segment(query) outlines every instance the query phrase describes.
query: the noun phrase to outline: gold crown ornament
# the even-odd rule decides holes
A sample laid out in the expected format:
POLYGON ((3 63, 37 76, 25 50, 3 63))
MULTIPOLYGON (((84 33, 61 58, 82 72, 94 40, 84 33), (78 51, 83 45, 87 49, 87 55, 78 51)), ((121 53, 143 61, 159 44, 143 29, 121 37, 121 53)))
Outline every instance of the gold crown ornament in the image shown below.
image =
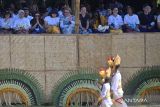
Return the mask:
POLYGON ((108 56, 107 62, 109 67, 113 67, 114 63, 114 59, 111 55, 109 58, 108 56))
POLYGON ((111 68, 110 67, 107 69, 101 68, 99 72, 100 77, 104 79, 107 77, 108 78, 110 78, 111 72, 111 68))
POLYGON ((99 73, 99 74, 101 78, 105 78, 106 74, 105 72, 106 72, 104 68, 100 68, 99 73))
POLYGON ((115 66, 120 65, 121 61, 121 59, 119 55, 117 53, 117 55, 114 60, 114 64, 115 66))

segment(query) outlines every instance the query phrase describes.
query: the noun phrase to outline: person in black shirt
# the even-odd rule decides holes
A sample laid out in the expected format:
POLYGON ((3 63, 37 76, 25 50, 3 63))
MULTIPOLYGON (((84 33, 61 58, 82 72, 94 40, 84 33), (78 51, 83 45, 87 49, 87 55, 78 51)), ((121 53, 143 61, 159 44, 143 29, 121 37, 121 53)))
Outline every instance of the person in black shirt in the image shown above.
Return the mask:
POLYGON ((31 29, 31 33, 35 34, 44 33, 45 32, 44 27, 44 20, 41 18, 39 13, 37 12, 36 12, 35 16, 31 21, 31 25, 32 25, 31 29))
POLYGON ((140 31, 143 32, 154 32, 155 30, 155 20, 154 15, 151 14, 151 7, 150 6, 146 4, 146 5, 143 6, 143 13, 139 15, 140 23, 140 31))
POLYGON ((82 7, 81 9, 80 20, 80 34, 87 34, 92 32, 90 28, 89 27, 89 15, 88 17, 86 7, 82 7))

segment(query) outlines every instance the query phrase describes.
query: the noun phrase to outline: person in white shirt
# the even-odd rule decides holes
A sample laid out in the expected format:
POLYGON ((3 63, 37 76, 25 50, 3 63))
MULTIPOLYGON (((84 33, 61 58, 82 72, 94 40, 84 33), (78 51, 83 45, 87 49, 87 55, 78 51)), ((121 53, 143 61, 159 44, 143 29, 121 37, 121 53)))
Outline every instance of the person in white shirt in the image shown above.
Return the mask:
POLYGON ((45 26, 47 34, 48 33, 60 33, 59 25, 60 23, 60 17, 59 19, 58 14, 56 10, 52 10, 49 16, 46 16, 44 20, 45 22, 45 26))
POLYGON ((111 107, 112 103, 111 96, 110 90, 111 92, 110 86, 110 82, 109 84, 111 73, 111 68, 106 69, 108 70, 102 69, 100 70, 99 74, 102 79, 103 77, 102 82, 103 80, 102 87, 100 94, 100 97, 98 99, 98 103, 99 107, 111 107))
POLYGON ((20 17, 16 19, 14 23, 13 28, 15 31, 15 33, 28 33, 28 32, 31 27, 31 25, 29 19, 25 18, 24 14, 25 14, 23 10, 19 10, 18 14, 19 16, 20 17))
POLYGON ((112 10, 113 14, 109 16, 108 20, 108 24, 109 24, 111 30, 121 30, 122 28, 123 22, 122 18, 118 13, 118 8, 116 7, 115 6, 112 10))
POLYGON ((29 15, 30 13, 28 8, 25 8, 23 9, 25 13, 25 17, 28 19, 29 19, 30 22, 33 18, 33 17, 29 15))
POLYGON ((122 79, 120 71, 118 69, 120 65, 121 59, 118 54, 114 59, 114 67, 112 68, 112 72, 113 76, 111 80, 111 89, 113 93, 114 106, 117 107, 127 107, 127 105, 123 99, 123 94, 122 83, 122 79))
POLYGON ((133 8, 130 6, 127 7, 127 13, 129 13, 125 15, 124 19, 125 31, 128 32, 140 32, 139 27, 140 22, 138 16, 135 14, 133 14, 133 8))
POLYGON ((102 99, 102 101, 100 107, 111 107, 112 103, 111 97, 110 94, 110 87, 109 78, 106 78, 104 83, 102 87, 101 95, 100 95, 102 99))
POLYGON ((6 11, 4 15, 4 18, 1 19, 1 30, 2 28, 1 33, 7 34, 8 33, 13 33, 11 32, 12 30, 11 31, 13 24, 13 19, 11 17, 11 13, 10 15, 9 11, 6 11))

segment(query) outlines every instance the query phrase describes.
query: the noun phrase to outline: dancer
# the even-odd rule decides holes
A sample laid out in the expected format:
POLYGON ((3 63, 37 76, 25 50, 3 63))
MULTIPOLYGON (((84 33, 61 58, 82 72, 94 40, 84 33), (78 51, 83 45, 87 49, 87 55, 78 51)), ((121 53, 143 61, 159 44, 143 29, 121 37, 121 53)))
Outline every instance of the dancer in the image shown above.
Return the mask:
POLYGON ((114 106, 117 107, 127 107, 127 105, 123 99, 123 95, 122 82, 121 83, 122 79, 121 74, 119 70, 120 65, 121 61, 121 59, 118 54, 113 60, 114 61, 112 70, 113 74, 113 76, 111 80, 111 89, 113 93, 114 106))
POLYGON ((111 107, 112 103, 112 101, 110 95, 110 82, 109 84, 111 72, 111 68, 106 69, 108 70, 102 69, 100 70, 99 75, 102 76, 100 77, 104 79, 102 79, 103 83, 102 88, 100 96, 98 100, 98 103, 99 107, 111 107))

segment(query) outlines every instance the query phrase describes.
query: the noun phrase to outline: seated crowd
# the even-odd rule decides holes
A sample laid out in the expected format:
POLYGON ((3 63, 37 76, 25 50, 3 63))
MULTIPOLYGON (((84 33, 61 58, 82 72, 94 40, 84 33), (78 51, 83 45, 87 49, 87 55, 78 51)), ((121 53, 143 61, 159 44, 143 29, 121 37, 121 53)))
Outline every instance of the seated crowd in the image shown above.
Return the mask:
MULTIPOLYGON (((99 8, 92 14, 87 11, 87 7, 85 5, 81 6, 80 12, 79 31, 80 34, 99 33, 109 33, 136 32, 159 32, 160 30, 160 12, 156 15, 152 13, 152 9, 150 5, 146 4, 143 7, 143 11, 139 13, 135 14, 133 7, 129 6, 126 7, 126 13, 122 11, 123 5, 121 4, 113 5, 112 3, 111 5, 108 9, 104 8, 104 4, 101 4, 99 8)), ((42 14, 38 10, 32 11, 34 10, 33 8, 31 13, 29 8, 25 7, 24 8, 19 10, 16 14, 13 10, 9 9, 5 10, 6 11, 2 13, 0 17, 0 33, 3 34, 7 34, 11 33, 18 34, 29 34, 27 33, 36 34, 42 33, 61 34, 59 33, 66 34, 74 34, 75 32, 75 16, 72 15, 72 12, 68 5, 63 5, 61 9, 51 8, 52 7, 48 8, 46 12, 42 14)))

